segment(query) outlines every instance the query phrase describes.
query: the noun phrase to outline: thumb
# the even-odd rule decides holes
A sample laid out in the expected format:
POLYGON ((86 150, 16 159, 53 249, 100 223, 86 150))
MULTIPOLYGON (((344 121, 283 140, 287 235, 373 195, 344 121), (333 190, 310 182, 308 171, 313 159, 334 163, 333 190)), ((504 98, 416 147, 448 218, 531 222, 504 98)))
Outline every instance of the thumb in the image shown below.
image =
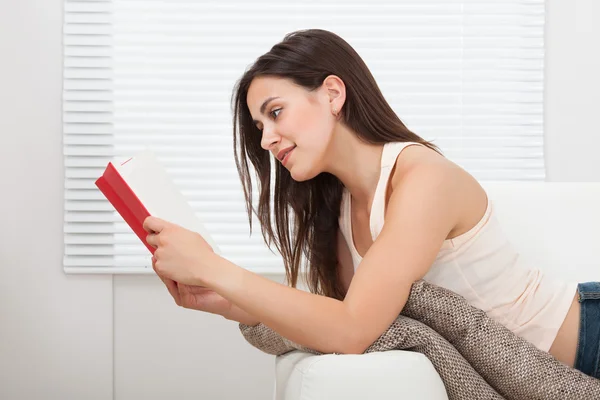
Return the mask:
POLYGON ((160 233, 164 228, 167 222, 159 218, 153 216, 149 216, 144 220, 143 225, 144 230, 148 232, 149 233, 160 233))

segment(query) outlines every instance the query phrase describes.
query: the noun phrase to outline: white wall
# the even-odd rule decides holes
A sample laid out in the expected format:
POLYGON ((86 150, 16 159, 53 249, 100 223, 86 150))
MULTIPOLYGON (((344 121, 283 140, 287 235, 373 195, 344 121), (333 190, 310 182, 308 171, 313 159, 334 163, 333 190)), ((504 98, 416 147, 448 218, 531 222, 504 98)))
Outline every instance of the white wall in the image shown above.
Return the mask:
MULTIPOLYGON (((159 399, 175 397, 181 399, 266 399, 271 393, 272 359, 246 344, 233 323, 214 316, 177 308, 161 284, 151 276, 101 276, 65 276, 62 271, 62 219, 63 183, 61 120, 62 50, 62 0, 5 0, 0 11, 0 173, 0 223, 0 399, 159 399)), ((593 0, 565 2, 550 0, 547 7, 546 110, 546 146, 548 179, 556 181, 600 181, 600 158, 596 154, 600 141, 595 115, 600 93, 600 57, 595 49, 600 35, 600 5, 593 0)))
POLYGON ((3 1, 0 9, 0 161, 0 399, 117 400, 142 399, 267 399, 272 391, 273 359, 245 343, 235 323, 215 316, 178 308, 156 278, 149 276, 86 276, 65 275, 62 271, 63 173, 61 110, 62 78, 62 0, 21 0, 12 2, 3 1))
POLYGON ((112 276, 66 276, 61 272, 62 254, 62 221, 63 181, 61 124, 62 50, 61 44, 62 0, 28 0, 2 3, 0 9, 0 82, 0 210, 0 399, 94 399, 103 400, 112 398, 112 276))
POLYGON ((274 357, 262 353, 246 343, 239 331, 237 324, 214 315, 177 307, 161 281, 152 276, 115 276, 114 285, 115 317, 115 399, 120 400, 130 399, 161 400, 173 398, 182 399, 269 399, 273 388, 274 357))
POLYGON ((598 117, 598 110, 600 106, 600 53, 598 49, 600 45, 600 3, 596 0, 583 0, 569 1, 549 0, 546 7, 547 15, 546 21, 545 96, 545 149, 548 181, 600 181, 600 131, 598 117))

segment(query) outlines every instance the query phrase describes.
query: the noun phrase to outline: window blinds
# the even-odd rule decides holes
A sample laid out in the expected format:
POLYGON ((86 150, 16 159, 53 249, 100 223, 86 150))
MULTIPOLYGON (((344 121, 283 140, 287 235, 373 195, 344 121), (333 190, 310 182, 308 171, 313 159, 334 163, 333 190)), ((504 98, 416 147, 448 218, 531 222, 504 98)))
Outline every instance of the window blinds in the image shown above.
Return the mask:
POLYGON ((365 60, 390 104, 410 129, 439 145, 446 155, 481 180, 544 180, 543 123, 544 0, 499 1, 409 0, 370 1, 327 1, 277 2, 152 0, 65 1, 64 47, 64 84, 63 101, 65 182, 64 267, 66 272, 151 273, 149 254, 93 184, 109 161, 120 162, 146 147, 154 151, 214 237, 227 259, 259 273, 283 272, 281 258, 264 245, 256 217, 250 237, 241 187, 233 161, 231 99, 234 84, 252 62, 291 31, 308 28, 320 28, 334 31, 350 43, 365 60))

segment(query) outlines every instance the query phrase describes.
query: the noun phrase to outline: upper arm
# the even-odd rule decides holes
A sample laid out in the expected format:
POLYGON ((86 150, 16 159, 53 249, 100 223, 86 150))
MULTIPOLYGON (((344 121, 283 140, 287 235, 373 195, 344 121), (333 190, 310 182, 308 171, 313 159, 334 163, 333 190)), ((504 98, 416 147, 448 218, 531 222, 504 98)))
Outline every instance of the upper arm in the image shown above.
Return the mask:
POLYGON ((421 164, 401 173, 402 177, 394 188, 389 200, 382 230, 363 258, 355 273, 344 301, 346 308, 355 324, 357 335, 352 342, 353 352, 361 353, 390 326, 402 310, 408 298, 413 283, 425 275, 434 261, 444 241, 457 222, 458 218, 458 198, 453 183, 454 172, 442 162, 421 164))

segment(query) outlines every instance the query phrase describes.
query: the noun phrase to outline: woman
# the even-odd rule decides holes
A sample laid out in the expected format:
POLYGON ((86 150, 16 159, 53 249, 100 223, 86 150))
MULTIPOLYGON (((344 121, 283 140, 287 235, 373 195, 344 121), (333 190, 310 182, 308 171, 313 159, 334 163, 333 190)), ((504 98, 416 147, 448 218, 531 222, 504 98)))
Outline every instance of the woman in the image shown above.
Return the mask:
POLYGON ((367 66, 349 44, 335 34, 320 29, 293 32, 254 63, 237 84, 234 95, 234 142, 236 162, 244 187, 249 217, 252 211, 252 185, 248 160, 257 172, 260 200, 257 212, 266 242, 274 242, 284 259, 289 286, 282 285, 248 271, 215 254, 200 235, 151 216, 145 222, 149 244, 157 248, 152 265, 179 306, 211 312, 251 326, 261 322, 295 343, 326 353, 361 353, 387 329, 404 307, 412 284, 421 278, 454 291, 517 334, 564 363, 598 378, 598 326, 582 325, 579 333, 580 312, 595 312, 596 300, 578 302, 578 288, 584 299, 600 291, 597 283, 579 285, 550 279, 540 271, 524 265, 503 234, 486 193, 472 176, 442 155, 438 148, 407 129, 385 100, 367 66), (295 289, 302 261, 306 261, 310 293, 295 289), (270 210, 271 162, 275 160, 274 210, 270 210))

